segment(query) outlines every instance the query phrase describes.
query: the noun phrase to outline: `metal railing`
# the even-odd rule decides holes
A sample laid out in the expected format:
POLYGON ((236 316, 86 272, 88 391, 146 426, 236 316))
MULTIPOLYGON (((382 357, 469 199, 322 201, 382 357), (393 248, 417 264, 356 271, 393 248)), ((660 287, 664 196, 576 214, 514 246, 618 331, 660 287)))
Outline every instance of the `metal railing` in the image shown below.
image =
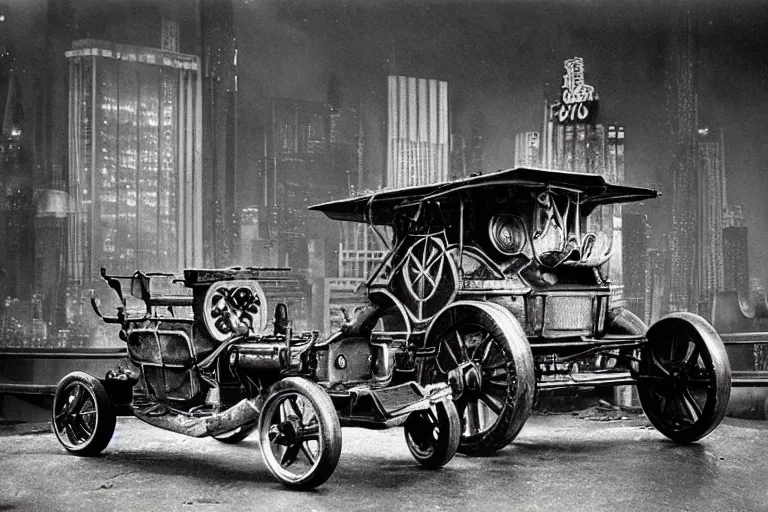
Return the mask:
MULTIPOLYGON (((106 348, 100 347, 98 348, 0 348, 0 360, 17 359, 40 359, 73 360, 119 360, 127 356, 127 352, 124 347, 106 348)), ((56 384, 46 384, 0 380, 0 394, 19 395, 54 395, 56 388, 56 384)))
MULTIPOLYGON (((751 370, 747 371, 743 370, 732 371, 732 387, 768 387, 768 371, 751 370)), ((768 344, 768 332, 747 332, 745 333, 732 333, 720 334, 720 338, 726 346, 750 345, 761 344, 768 344)))

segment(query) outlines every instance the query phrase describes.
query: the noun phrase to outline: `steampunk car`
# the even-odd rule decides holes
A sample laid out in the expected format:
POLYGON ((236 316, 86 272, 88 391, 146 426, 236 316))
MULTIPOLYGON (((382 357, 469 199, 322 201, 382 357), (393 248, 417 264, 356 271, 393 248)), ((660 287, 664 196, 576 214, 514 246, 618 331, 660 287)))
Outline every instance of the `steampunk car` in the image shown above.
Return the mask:
POLYGON ((723 420, 730 393, 731 373, 726 351, 716 331, 700 316, 683 312, 669 314, 648 328, 632 311, 614 306, 609 271, 613 250, 611 225, 615 204, 657 198, 655 190, 608 184, 600 175, 518 168, 455 181, 386 191, 312 206, 334 220, 369 223, 390 250, 366 284, 368 305, 329 341, 328 358, 344 354, 358 362, 377 354, 386 354, 395 374, 406 375, 424 386, 442 382, 450 384, 462 424, 459 452, 481 456, 503 448, 515 438, 528 418, 536 392, 569 387, 635 385, 644 413, 659 432, 679 443, 690 443, 707 435, 723 420))
POLYGON ((363 338, 354 327, 344 331, 344 335, 321 339, 317 331, 294 333, 286 304, 278 303, 270 320, 263 283, 285 281, 285 268, 186 269, 182 277, 166 274, 136 272, 130 276, 101 275, 119 298, 116 316, 104 316, 95 297, 91 300, 95 312, 106 322, 120 325, 119 337, 126 343, 129 367, 109 371, 102 380, 83 372, 71 372, 60 381, 54 397, 53 431, 66 450, 82 456, 95 455, 106 449, 114 432, 117 415, 132 415, 153 426, 194 437, 212 437, 224 443, 239 443, 256 429, 263 459, 270 472, 286 486, 301 489, 316 487, 326 481, 336 468, 341 453, 341 425, 379 429, 403 424, 407 446, 416 460, 426 468, 439 468, 452 459, 458 447, 460 423, 448 383, 420 385, 408 375, 395 374, 396 349, 391 343, 363 338))

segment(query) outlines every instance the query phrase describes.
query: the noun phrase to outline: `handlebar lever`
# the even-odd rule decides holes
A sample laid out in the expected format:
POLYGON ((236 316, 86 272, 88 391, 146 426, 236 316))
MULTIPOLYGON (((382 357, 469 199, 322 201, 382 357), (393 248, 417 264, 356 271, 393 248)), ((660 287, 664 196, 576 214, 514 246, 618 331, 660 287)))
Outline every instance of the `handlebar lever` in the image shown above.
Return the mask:
POLYGON ((97 299, 94 292, 91 292, 91 296, 90 301, 92 308, 97 315, 106 323, 113 324, 124 324, 124 316, 122 308, 118 310, 118 315, 113 317, 104 316, 100 310, 98 304, 97 299))

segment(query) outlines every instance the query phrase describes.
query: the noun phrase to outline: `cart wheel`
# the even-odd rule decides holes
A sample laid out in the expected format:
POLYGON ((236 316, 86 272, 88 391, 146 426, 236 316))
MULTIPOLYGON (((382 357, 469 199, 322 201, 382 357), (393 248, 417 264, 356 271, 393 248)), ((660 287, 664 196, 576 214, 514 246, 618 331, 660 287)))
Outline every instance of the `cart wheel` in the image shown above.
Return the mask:
POLYGON ((257 424, 252 424, 239 427, 229 432, 213 436, 213 438, 220 442, 227 444, 236 444, 247 438, 256 428, 257 424))
POLYGON ((508 445, 517 435, 529 416, 534 397, 535 379, 531 350, 521 328, 512 314, 497 304, 465 301, 454 303, 439 314, 426 333, 427 346, 436 347, 436 356, 423 364, 421 376, 421 383, 447 382, 451 384, 454 399, 462 424, 458 452, 470 455, 488 455, 508 445))
POLYGON ((408 447, 415 459, 423 466, 430 469, 437 469, 448 463, 454 456, 459 445, 461 425, 460 419, 454 403, 449 400, 442 400, 428 409, 410 413, 404 425, 404 433, 408 447))
POLYGON ((258 426, 261 450, 265 463, 274 476, 289 488, 310 489, 324 483, 335 470, 340 456, 342 444, 340 423, 331 399, 319 386, 303 378, 289 377, 277 382, 270 388, 261 413, 258 426))
POLYGON ((702 317, 689 313, 677 313, 666 317, 651 326, 647 334, 648 345, 642 352, 637 379, 637 385, 640 402, 648 419, 657 430, 675 442, 685 444, 700 440, 718 426, 725 414, 731 391, 731 370, 725 347, 714 329, 702 317))
POLYGON ((54 397, 52 426, 56 437, 67 451, 80 456, 96 456, 106 448, 114 433, 116 418, 108 393, 98 379, 84 372, 72 372, 64 377, 58 384, 54 397))

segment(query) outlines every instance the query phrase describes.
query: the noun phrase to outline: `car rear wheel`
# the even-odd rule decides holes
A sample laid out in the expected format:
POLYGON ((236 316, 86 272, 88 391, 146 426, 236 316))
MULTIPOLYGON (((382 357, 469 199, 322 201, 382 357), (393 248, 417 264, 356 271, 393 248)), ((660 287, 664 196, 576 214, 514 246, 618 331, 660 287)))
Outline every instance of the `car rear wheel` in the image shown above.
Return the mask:
POLYGON ((465 301, 452 304, 440 313, 429 327, 426 337, 427 346, 435 348, 435 356, 423 363, 420 379, 422 383, 448 382, 453 390, 453 396, 461 421, 461 436, 458 451, 468 455, 488 455, 506 446, 518 435, 529 415, 534 398, 535 380, 531 350, 517 320, 506 310, 497 304, 465 301))
POLYGON ((660 432, 677 443, 685 444, 697 441, 707 435, 720 424, 725 414, 731 391, 731 369, 724 345, 713 328, 702 318, 689 313, 678 313, 664 318, 652 326, 647 332, 648 344, 641 354, 637 379, 638 395, 644 411, 652 425, 660 432))

